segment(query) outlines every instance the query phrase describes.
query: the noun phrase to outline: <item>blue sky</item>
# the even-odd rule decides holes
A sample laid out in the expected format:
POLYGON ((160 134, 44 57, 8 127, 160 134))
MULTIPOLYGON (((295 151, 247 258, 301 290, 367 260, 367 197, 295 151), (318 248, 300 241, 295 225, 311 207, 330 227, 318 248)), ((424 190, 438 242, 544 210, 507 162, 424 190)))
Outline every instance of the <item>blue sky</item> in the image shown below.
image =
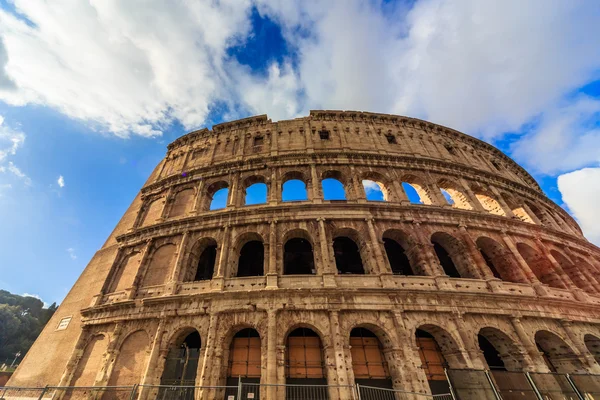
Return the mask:
POLYGON ((497 2, 434 0, 400 1, 356 0, 311 1, 235 0, 185 2, 134 1, 46 2, 35 0, 0 0, 0 289, 36 295, 48 303, 61 301, 91 257, 98 250, 173 139, 191 130, 237 118, 266 113, 274 120, 306 116, 310 109, 348 109, 409 115, 446 125, 495 144, 533 173, 549 197, 575 215, 590 240, 600 244, 600 213, 596 205, 600 192, 600 2, 538 0, 497 2))

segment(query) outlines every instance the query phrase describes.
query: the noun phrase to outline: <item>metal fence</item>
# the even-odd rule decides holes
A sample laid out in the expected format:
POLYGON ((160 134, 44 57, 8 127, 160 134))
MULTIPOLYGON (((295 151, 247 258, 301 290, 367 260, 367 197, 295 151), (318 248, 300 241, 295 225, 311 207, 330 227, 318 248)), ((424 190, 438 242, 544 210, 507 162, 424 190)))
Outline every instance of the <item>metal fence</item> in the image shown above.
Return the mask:
POLYGON ((357 384, 356 387, 358 395, 358 400, 453 400, 451 393, 445 394, 432 395, 399 390, 386 388, 375 387, 357 384))
POLYGON ((0 400, 171 400, 189 400, 204 399, 217 400, 278 399, 295 400, 327 400, 331 399, 352 400, 594 400, 600 399, 600 375, 540 373, 472 370, 446 370, 450 393, 433 395, 359 384, 353 385, 321 385, 245 383, 239 380, 236 386, 141 385, 127 386, 63 387, 52 386, 43 387, 0 387, 0 400))

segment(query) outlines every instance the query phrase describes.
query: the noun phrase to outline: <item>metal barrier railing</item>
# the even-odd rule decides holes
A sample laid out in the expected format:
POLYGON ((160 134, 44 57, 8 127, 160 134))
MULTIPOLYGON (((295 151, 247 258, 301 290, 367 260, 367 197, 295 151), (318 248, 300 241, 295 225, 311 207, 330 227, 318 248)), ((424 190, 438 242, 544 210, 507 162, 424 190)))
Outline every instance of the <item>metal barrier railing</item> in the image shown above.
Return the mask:
POLYGON ((309 400, 328 400, 333 397, 348 400, 518 400, 600 400, 600 375, 470 370, 447 369, 446 373, 451 393, 434 395, 359 384, 353 385, 322 385, 246 383, 239 380, 236 386, 137 385, 125 386, 60 387, 56 386, 36 387, 0 387, 0 400, 171 400, 220 399, 229 400, 264 399, 309 400))
POLYGON ((444 394, 433 395, 386 388, 376 387, 357 384, 356 387, 358 395, 358 400, 452 400, 452 396, 450 393, 444 394))

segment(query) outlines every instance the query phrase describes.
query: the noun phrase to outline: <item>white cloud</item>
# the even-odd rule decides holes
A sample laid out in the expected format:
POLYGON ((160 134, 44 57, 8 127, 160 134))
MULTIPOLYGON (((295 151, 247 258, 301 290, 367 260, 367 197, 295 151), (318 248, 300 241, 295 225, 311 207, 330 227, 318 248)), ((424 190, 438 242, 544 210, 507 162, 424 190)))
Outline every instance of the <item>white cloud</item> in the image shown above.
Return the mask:
POLYGON ((65 186, 64 176, 60 175, 57 181, 58 184, 61 188, 65 186))
POLYGON ((69 248, 66 250, 72 260, 73 260, 77 259, 76 252, 75 254, 75 249, 71 248, 69 248))
POLYGON ((19 131, 12 129, 5 124, 4 123, 4 118, 0 115, 0 162, 4 161, 7 157, 11 155, 15 155, 18 149, 23 145, 25 138, 25 134, 19 131))
POLYGON ((15 8, 35 25, 31 26, 6 12, 0 11, 0 32, 7 55, 0 63, 4 62, 6 75, 19 89, 0 91, 0 98, 12 104, 36 103, 53 107, 68 115, 123 136, 133 133, 145 136, 157 135, 168 124, 177 119, 188 129, 204 125, 215 104, 225 104, 238 113, 267 113, 275 119, 294 117, 313 108, 358 109, 406 114, 430 119, 489 139, 507 130, 516 130, 549 107, 555 106, 566 94, 590 80, 600 65, 597 39, 600 35, 600 3, 588 1, 509 0, 500 2, 433 0, 419 0, 412 9, 364 0, 283 2, 274 0, 254 0, 261 12, 281 22, 288 45, 298 58, 271 65, 265 75, 256 75, 227 56, 228 47, 242 43, 249 37, 251 0, 236 0, 184 2, 121 2, 108 0, 60 4, 30 0, 15 0, 15 8))
POLYGON ((381 187, 375 182, 370 180, 363 180, 362 183, 364 188, 368 195, 369 194, 375 192, 379 193, 381 191, 381 187))
POLYGON ((561 193, 563 200, 578 221, 587 238, 592 242, 600 246, 600 226, 598 223, 600 220, 600 209, 598 206, 598 200, 600 197, 600 168, 585 168, 558 176, 558 187, 561 193))
POLYGON ((598 123, 600 119, 600 101, 586 96, 580 96, 571 103, 547 111, 543 113, 535 129, 513 145, 512 153, 516 160, 520 162, 531 170, 546 174, 554 174, 572 170, 591 165, 592 166, 600 165, 600 127, 598 123))
POLYGON ((9 162, 7 167, 6 168, 6 169, 19 179, 22 180, 25 185, 30 186, 31 186, 32 182, 30 178, 24 173, 15 165, 14 166, 13 162, 9 162))

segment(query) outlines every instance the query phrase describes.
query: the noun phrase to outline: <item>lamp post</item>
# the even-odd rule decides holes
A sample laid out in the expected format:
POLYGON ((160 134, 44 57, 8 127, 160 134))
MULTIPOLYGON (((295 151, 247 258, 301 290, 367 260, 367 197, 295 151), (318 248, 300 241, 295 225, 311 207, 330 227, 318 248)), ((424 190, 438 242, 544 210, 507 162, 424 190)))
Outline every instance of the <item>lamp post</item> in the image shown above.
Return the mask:
POLYGON ((18 352, 15 355, 15 357, 13 361, 10 366, 11 369, 15 363, 17 359, 21 354, 22 353, 18 352))

